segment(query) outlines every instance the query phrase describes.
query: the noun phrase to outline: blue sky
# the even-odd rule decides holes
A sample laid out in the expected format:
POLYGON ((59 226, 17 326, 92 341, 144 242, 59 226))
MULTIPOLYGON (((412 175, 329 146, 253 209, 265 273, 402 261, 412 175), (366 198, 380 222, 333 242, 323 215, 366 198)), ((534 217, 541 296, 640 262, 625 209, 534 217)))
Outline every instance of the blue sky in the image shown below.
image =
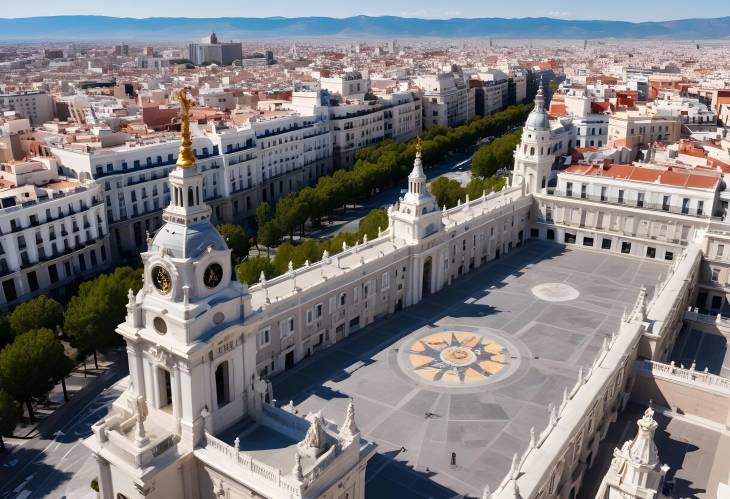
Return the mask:
POLYGON ((213 2, 194 0, 1 0, 0 17, 21 17, 72 14, 92 14, 129 17, 221 17, 320 16, 343 17, 360 14, 369 15, 394 15, 408 17, 435 18, 468 17, 538 17, 543 16, 570 19, 610 19, 636 21, 677 19, 695 17, 717 17, 730 16, 730 0, 697 0, 693 2, 674 0, 616 0, 601 4, 607 7, 601 10, 595 8, 596 2, 584 0, 563 0, 559 2, 550 2, 543 0, 461 0, 457 2, 445 2, 441 0, 277 0, 273 2, 263 2, 259 0, 217 0, 213 2))

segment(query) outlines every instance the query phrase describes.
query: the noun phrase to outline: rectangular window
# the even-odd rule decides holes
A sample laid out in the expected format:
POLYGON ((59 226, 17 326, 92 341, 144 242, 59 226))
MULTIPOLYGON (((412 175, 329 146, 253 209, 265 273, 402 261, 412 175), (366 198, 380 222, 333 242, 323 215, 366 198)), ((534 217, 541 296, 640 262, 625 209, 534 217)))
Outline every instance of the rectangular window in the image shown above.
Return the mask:
POLYGON ((665 196, 667 195, 663 196, 662 209, 664 211, 669 211, 670 205, 670 196, 665 196))
POLYGON ((717 283, 715 282, 719 282, 719 273, 720 273, 719 269, 712 269, 711 272, 711 281, 717 283))
POLYGON ((572 190, 573 184, 570 182, 569 181, 566 185, 566 196, 571 197, 572 197, 572 190))
POLYGON ((307 325, 311 325, 313 321, 314 311, 314 310, 310 308, 306 312, 306 323, 307 325))
POLYGON ((587 197, 587 186, 584 184, 582 184, 581 187, 581 198, 584 199, 587 197))
POLYGON ((346 305, 346 292, 345 294, 344 292, 339 295, 339 306, 342 307, 346 305))
POLYGON ((263 347, 269 345, 270 343, 270 328, 266 328, 258 332, 258 343, 259 347, 263 347))
POLYGON ((602 249, 605 249, 610 250, 612 245, 612 241, 611 239, 603 238, 602 241, 602 249))
POLYGON ((689 205, 690 201, 689 198, 683 198, 682 205, 682 214, 688 214, 689 212, 689 205))
POLYGON ((656 254, 656 249, 653 247, 647 247, 646 256, 649 258, 655 258, 656 254))
POLYGON ((389 289, 389 274, 390 273, 386 272, 382 274, 381 286, 381 290, 385 290, 389 289))
POLYGON ((625 254, 630 254, 631 250, 631 243, 629 242, 622 242, 621 252, 625 254))
POLYGON ((602 188, 601 186, 601 201, 607 201, 607 187, 603 186, 602 188))
POLYGON ((593 247, 594 243, 594 239, 590 237, 584 237, 583 240, 583 244, 584 246, 593 247))
POLYGON ((644 205, 644 193, 638 193, 637 196, 637 207, 643 207, 644 205))
POLYGON ((320 303, 315 306, 315 315, 317 319, 321 318, 323 314, 323 304, 320 303))
POLYGON ((673 260, 673 253, 668 251, 666 252, 665 253, 665 260, 669 261, 673 260))
POLYGON ((716 257, 720 258, 721 257, 723 256, 724 250, 724 245, 722 244, 718 244, 717 247, 716 257))
POLYGON ((618 203, 624 203, 624 189, 623 191, 622 189, 618 191, 618 203))
POLYGON ((574 244, 576 241, 576 235, 574 234, 568 233, 566 232, 564 236, 564 241, 565 243, 574 244))
POLYGON ((698 216, 702 216, 704 213, 703 214, 704 201, 699 200, 697 206, 697 214, 698 216))

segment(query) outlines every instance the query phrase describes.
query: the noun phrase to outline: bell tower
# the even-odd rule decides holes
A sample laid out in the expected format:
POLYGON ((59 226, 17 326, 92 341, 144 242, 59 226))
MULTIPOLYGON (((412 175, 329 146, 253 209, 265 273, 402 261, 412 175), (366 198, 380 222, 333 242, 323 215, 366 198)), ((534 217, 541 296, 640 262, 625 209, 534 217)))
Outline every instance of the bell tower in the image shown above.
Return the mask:
POLYGON ((396 205, 389 208, 389 220, 392 230, 391 235, 404 240, 409 244, 414 244, 441 229, 441 213, 433 196, 427 189, 427 178, 423 170, 420 136, 416 148, 416 154, 413 168, 408 177, 408 191, 396 205))
POLYGON ((127 339, 131 384, 135 396, 143 397, 149 406, 150 420, 166 428, 175 428, 175 432, 190 449, 198 442, 206 425, 211 428, 229 421, 219 414, 225 404, 229 407, 227 416, 244 414, 244 370, 250 379, 255 361, 255 345, 247 343, 245 370, 243 358, 244 342, 243 326, 246 312, 250 312, 250 296, 246 286, 232 279, 231 251, 210 220, 211 210, 203 198, 203 176, 197 169, 190 133, 189 110, 192 102, 184 89, 177 95, 182 114, 181 143, 176 169, 169 174, 170 202, 163 214, 164 224, 152 238, 148 238, 148 249, 140 255, 144 265, 144 285, 136 296, 130 296, 127 319, 117 330, 127 339), (193 357, 190 351, 207 352, 193 357))
POLYGON ((552 150, 551 130, 549 117, 546 111, 542 84, 541 83, 535 99, 535 107, 528 117, 525 123, 520 143, 515 153, 515 163, 511 185, 523 185, 525 194, 538 192, 547 187, 555 157, 552 150))

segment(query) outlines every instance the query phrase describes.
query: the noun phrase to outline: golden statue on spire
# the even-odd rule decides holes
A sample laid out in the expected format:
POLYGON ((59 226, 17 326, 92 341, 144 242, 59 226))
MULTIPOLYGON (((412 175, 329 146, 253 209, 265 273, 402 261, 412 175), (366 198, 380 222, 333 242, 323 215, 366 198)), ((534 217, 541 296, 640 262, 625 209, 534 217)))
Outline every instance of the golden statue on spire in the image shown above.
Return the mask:
POLYGON ((417 156, 420 156, 421 154, 421 139, 420 134, 418 137, 417 135, 416 152, 417 156))
POLYGON ((187 87, 179 90, 176 97, 181 106, 181 142, 177 164, 182 168, 188 168, 194 166, 195 162, 195 156, 193 152, 190 128, 190 109, 193 103, 192 99, 188 96, 187 87))

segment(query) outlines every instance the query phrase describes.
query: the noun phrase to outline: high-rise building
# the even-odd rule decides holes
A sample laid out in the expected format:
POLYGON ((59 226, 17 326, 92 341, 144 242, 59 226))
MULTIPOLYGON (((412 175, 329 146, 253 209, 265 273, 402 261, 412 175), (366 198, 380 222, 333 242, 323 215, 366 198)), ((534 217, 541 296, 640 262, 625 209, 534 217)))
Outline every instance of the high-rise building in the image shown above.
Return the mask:
POLYGON ((240 61, 243 57, 242 46, 240 42, 219 42, 215 33, 211 33, 209 37, 205 38, 198 43, 193 43, 189 44, 188 49, 189 58, 195 65, 202 65, 208 63, 213 63, 224 66, 230 65, 235 61, 240 61))

